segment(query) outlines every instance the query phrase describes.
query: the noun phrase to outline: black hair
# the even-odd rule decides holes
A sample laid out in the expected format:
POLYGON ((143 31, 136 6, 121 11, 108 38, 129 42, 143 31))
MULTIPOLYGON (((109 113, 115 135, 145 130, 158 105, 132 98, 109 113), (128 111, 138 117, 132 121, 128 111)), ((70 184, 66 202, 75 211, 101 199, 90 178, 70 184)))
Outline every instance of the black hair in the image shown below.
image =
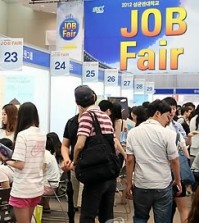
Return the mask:
POLYGON ((116 126, 114 124, 116 120, 121 119, 122 119, 122 108, 121 104, 117 103, 113 103, 112 112, 110 116, 111 119, 113 124, 113 128, 114 127, 116 126))
POLYGON ((167 97, 163 99, 165 102, 171 106, 175 106, 177 110, 177 104, 176 100, 172 97, 167 97))
POLYGON ((145 107, 143 106, 136 106, 132 108, 131 113, 135 114, 137 116, 136 121, 136 125, 134 126, 137 126, 143 122, 147 120, 148 116, 147 115, 147 111, 145 107))
POLYGON ((54 154, 58 164, 59 163, 63 160, 63 158, 61 152, 61 142, 58 135, 54 132, 51 132, 47 134, 46 149, 52 153, 50 154, 54 154))
POLYGON ((148 116, 149 117, 155 116, 153 115, 158 111, 162 114, 167 112, 171 112, 171 108, 169 104, 165 102, 167 101, 163 100, 160 100, 158 99, 149 104, 149 106, 147 110, 148 116))
POLYGON ((113 105, 111 101, 107 100, 103 100, 101 101, 100 101, 98 105, 100 108, 100 110, 104 112, 108 110, 109 108, 111 112, 112 111, 113 105))
POLYGON ((0 143, 4 145, 12 150, 13 150, 13 144, 12 140, 11 140, 7 138, 1 138, 0 141, 0 143))
POLYGON ((16 140, 17 134, 21 131, 26 129, 32 126, 40 127, 39 126, 39 117, 38 112, 36 107, 33 103, 29 102, 24 102, 20 107, 18 112, 18 116, 17 125, 15 133, 14 140, 16 140))

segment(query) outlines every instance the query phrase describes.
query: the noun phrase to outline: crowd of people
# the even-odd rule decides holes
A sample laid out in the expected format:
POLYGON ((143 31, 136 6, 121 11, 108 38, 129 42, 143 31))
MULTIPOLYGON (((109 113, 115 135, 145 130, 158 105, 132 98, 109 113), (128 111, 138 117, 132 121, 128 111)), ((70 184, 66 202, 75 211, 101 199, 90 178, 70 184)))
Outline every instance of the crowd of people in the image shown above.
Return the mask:
POLYGON ((114 150, 118 157, 120 168, 124 170, 126 177, 122 183, 126 185, 126 189, 123 194, 121 203, 128 199, 133 199, 134 209, 132 223, 148 222, 151 209, 154 214, 154 223, 172 223, 177 207, 181 223, 196 223, 199 218, 199 187, 181 181, 178 148, 182 149, 188 161, 197 182, 199 178, 199 106, 195 107, 192 101, 179 106, 173 97, 167 97, 162 100, 156 100, 152 102, 145 102, 141 105, 129 108, 129 117, 124 120, 123 109, 120 103, 103 100, 96 104, 97 96, 93 90, 87 85, 81 85, 74 90, 75 101, 78 107, 78 114, 68 120, 63 131, 62 143, 55 132, 45 133, 39 129, 39 116, 36 106, 30 102, 25 102, 18 108, 11 103, 2 107, 2 123, 0 131, 0 142, 13 151, 12 157, 6 157, 0 153, 1 164, 0 169, 0 179, 1 189, 11 188, 9 203, 13 207, 17 223, 31 222, 34 209, 37 204, 42 204, 44 213, 50 213, 50 199, 44 195, 51 195, 58 186, 59 180, 64 172, 69 172, 73 188, 73 209, 80 212, 80 223, 94 223, 97 216, 99 222, 103 223, 114 218, 113 211, 116 187, 116 178, 96 183, 81 184, 76 178, 75 171, 79 155, 84 148, 88 139, 95 134, 92 119, 89 112, 94 112, 98 120, 103 136, 114 150), (179 138, 176 146, 176 138, 178 134, 179 138), (190 196, 192 201, 189 208, 190 196))

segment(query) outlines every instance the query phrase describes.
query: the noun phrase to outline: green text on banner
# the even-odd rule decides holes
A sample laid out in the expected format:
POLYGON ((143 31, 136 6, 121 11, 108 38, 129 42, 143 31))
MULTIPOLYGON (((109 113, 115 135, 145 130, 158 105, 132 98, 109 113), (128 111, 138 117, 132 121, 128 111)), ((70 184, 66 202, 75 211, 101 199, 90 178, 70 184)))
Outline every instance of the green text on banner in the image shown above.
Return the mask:
POLYGON ((23 60, 23 39, 21 38, 0 38, 0 70, 22 70, 23 60))
POLYGON ((69 69, 70 71, 69 66, 70 68, 69 60, 69 56, 68 52, 60 51, 52 51, 51 54, 50 63, 50 67, 51 75, 69 75, 69 69))

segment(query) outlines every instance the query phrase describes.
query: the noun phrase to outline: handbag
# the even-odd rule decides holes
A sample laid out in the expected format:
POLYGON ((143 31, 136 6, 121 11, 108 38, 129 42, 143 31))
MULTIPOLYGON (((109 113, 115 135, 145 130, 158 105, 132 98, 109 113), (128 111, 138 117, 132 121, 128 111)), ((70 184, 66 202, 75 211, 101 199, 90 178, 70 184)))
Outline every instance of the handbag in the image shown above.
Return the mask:
MULTIPOLYGON (((83 149, 80 153, 78 157, 77 164, 75 170, 76 178, 84 184, 87 184, 103 182, 107 180, 116 179, 119 175, 120 170, 120 166, 118 157, 115 152, 114 143, 112 145, 104 136, 101 131, 100 125, 94 112, 88 111, 92 118, 94 128, 96 135, 88 137, 86 141, 85 145, 83 149)), ((113 140, 113 134, 108 134, 113 140)))
MULTIPOLYGON (((180 169, 180 173, 181 181, 185 184, 193 184, 195 183, 195 179, 192 171, 189 165, 187 157, 185 156, 183 151, 182 148, 180 148, 178 149, 179 157, 180 169)), ((179 132, 178 134, 177 132, 176 141, 176 143, 177 145, 180 138, 179 132)))
POLYGON ((178 150, 179 155, 180 169, 180 173, 181 181, 185 184, 194 184, 195 182, 195 180, 193 172, 192 172, 190 167, 188 161, 187 157, 185 156, 183 150, 181 149, 178 150))

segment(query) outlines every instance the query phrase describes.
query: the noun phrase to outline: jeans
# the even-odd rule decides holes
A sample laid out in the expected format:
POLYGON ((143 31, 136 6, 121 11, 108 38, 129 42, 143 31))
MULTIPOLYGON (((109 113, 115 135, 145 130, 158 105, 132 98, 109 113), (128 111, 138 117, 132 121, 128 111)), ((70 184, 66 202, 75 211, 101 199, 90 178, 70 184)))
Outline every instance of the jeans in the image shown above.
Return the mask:
POLYGON ((113 211, 114 201, 116 186, 116 180, 110 180, 100 183, 96 184, 84 185, 82 196, 81 212, 80 219, 80 223, 95 223, 95 217, 98 216, 98 219, 100 223, 104 223, 108 220, 113 218, 113 211))
POLYGON ((173 196, 172 193, 172 189, 171 184, 170 186, 164 189, 143 189, 135 187, 134 188, 134 193, 133 191, 134 197, 134 215, 133 220, 134 218, 134 223, 147 223, 148 220, 150 216, 149 215, 151 208, 153 208, 154 216, 154 222, 157 223, 170 223, 173 196))

